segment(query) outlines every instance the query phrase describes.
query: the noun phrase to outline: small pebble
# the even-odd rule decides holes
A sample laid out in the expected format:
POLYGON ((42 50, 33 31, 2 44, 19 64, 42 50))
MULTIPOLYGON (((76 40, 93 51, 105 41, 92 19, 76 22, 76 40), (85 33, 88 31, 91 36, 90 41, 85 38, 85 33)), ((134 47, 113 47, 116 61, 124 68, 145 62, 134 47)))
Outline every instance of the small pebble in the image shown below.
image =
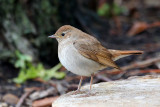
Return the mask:
POLYGON ((0 107, 8 107, 8 104, 3 102, 1 104, 0 102, 0 107))
POLYGON ((2 99, 5 101, 3 102, 6 102, 10 104, 14 104, 13 105, 17 104, 17 103, 19 99, 17 96, 9 93, 7 94, 5 94, 2 99))

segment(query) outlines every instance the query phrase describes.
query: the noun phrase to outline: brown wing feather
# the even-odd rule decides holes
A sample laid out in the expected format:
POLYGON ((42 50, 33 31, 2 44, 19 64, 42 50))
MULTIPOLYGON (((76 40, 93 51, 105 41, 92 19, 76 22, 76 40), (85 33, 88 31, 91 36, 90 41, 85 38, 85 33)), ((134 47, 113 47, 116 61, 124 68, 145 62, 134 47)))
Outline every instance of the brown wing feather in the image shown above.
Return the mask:
POLYGON ((77 41, 74 42, 74 45, 76 49, 77 49, 79 53, 85 57, 97 62, 105 66, 108 66, 113 67, 119 69, 119 68, 112 59, 112 54, 105 48, 100 44, 100 42, 94 38, 90 38, 88 39, 81 39, 77 41))

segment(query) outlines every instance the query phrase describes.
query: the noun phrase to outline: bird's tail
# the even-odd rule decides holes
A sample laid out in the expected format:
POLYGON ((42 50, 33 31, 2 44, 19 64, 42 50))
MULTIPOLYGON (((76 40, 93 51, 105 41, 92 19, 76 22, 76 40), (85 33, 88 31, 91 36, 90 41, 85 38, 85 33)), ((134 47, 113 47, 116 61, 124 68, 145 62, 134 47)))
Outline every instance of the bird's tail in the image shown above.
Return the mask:
POLYGON ((112 55, 112 59, 115 61, 121 58, 131 55, 139 55, 143 53, 143 51, 135 50, 130 50, 132 51, 128 50, 115 50, 109 49, 109 51, 112 55))

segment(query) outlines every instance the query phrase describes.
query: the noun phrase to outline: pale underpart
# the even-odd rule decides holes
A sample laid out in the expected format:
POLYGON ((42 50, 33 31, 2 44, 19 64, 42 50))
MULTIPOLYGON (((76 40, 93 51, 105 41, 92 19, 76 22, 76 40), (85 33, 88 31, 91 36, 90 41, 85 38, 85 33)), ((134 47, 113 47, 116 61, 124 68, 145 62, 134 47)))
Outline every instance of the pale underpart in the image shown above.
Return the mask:
POLYGON ((81 55, 75 47, 74 48, 73 42, 69 41, 69 38, 65 39, 67 40, 61 41, 61 43, 59 43, 58 50, 59 51, 58 54, 59 59, 63 66, 68 70, 75 74, 82 76, 92 76, 90 75, 104 68, 105 67, 100 64, 81 55), (63 45, 66 44, 68 45, 63 45))

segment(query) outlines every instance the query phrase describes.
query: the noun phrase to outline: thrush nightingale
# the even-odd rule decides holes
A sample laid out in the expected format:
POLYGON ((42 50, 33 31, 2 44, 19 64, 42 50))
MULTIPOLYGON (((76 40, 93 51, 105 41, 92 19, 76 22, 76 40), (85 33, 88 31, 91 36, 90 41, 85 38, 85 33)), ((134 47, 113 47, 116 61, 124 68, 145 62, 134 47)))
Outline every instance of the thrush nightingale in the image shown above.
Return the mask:
POLYGON ((118 60, 120 58, 130 55, 134 54, 135 55, 142 54, 142 51, 135 50, 133 51, 119 50, 107 49, 104 47, 102 45, 96 38, 72 26, 68 25, 64 25, 58 29, 54 35, 49 36, 49 38, 56 38, 56 39, 58 42, 58 56, 60 61, 65 68, 73 73, 81 76, 77 91, 79 91, 81 87, 82 79, 83 81, 83 76, 91 77, 90 84, 90 91, 91 89, 92 83, 94 74, 98 71, 108 67, 112 67, 118 69, 120 69, 116 64, 114 61, 118 60))

